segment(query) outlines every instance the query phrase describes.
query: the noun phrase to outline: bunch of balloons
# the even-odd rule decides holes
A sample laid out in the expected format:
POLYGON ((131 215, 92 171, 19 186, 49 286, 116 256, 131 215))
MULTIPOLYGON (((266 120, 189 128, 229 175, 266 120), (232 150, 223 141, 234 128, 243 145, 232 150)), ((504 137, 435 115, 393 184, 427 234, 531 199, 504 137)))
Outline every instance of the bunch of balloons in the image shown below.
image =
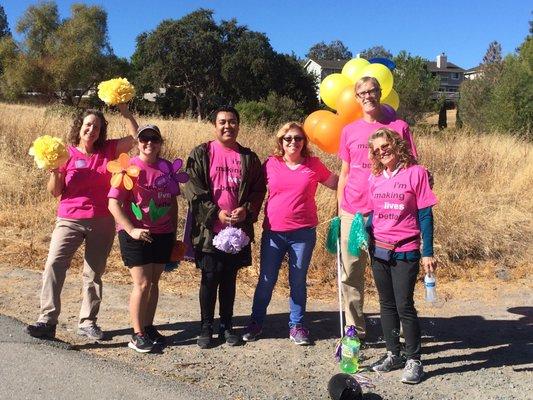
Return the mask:
POLYGON ((344 126, 362 117, 361 105, 356 101, 355 92, 355 83, 361 78, 367 76, 376 78, 380 84, 382 93, 380 103, 389 105, 392 109, 397 110, 399 106, 399 96, 393 88, 393 76, 391 71, 395 68, 394 62, 385 58, 376 58, 369 60, 361 58, 355 58, 348 61, 343 67, 341 73, 334 73, 324 78, 320 85, 320 96, 323 102, 337 113, 325 110, 319 110, 312 113, 307 117, 304 123, 304 129, 311 142, 315 143, 319 148, 328 153, 336 153, 339 146, 341 132, 344 126))

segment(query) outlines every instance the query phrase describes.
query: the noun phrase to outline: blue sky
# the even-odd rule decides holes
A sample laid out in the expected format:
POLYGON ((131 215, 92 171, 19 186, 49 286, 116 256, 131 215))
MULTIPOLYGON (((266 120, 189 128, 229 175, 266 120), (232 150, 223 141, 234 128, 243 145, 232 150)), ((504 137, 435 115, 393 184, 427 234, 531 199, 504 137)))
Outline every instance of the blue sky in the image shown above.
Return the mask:
MULTIPOLYGON (((164 0, 143 1, 139 0, 79 1, 83 3, 101 5, 108 12, 108 28, 111 45, 117 55, 129 58, 135 50, 135 39, 138 34, 155 29, 163 19, 178 19, 184 15, 201 7, 214 10, 216 21, 236 18, 240 24, 247 25, 249 29, 265 33, 276 51, 304 56, 313 44, 322 41, 342 40, 354 54, 366 48, 376 45, 382 45, 394 54, 402 50, 433 60, 439 53, 444 52, 448 55, 448 60, 466 69, 479 65, 490 42, 497 39, 502 45, 504 54, 511 53, 524 39, 528 32, 528 21, 532 19, 533 2, 528 0, 488 0, 406 1, 343 1, 287 0, 283 1, 253 0, 194 1, 164 0)), ((37 4, 37 1, 16 0, 5 0, 0 3, 4 7, 11 30, 15 32, 16 23, 28 6, 37 4)), ((57 4, 62 18, 69 17, 71 1, 59 0, 57 4)))

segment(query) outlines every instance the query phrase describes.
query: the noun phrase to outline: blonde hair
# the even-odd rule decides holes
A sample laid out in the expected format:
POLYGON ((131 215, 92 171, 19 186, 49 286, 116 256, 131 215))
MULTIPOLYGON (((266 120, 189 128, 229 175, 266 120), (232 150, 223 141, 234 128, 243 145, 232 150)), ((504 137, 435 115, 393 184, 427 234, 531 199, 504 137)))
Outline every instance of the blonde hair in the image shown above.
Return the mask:
POLYGON ((400 165, 405 168, 418 163, 412 154, 407 141, 402 138, 396 131, 386 128, 380 128, 373 133, 369 139, 369 158, 372 164, 371 171, 373 175, 380 175, 385 170, 385 166, 374 153, 374 148, 373 143, 376 138, 385 138, 389 144, 393 152, 398 156, 400 165))
POLYGON ((275 139, 275 146, 273 151, 273 155, 283 157, 285 153, 283 147, 283 137, 291 130, 296 130, 300 132, 304 138, 302 147, 300 155, 305 158, 312 156, 312 153, 308 146, 309 139, 306 133, 303 128, 302 124, 293 121, 285 123, 277 132, 275 139))
POLYGON ((368 82, 372 82, 378 89, 381 94, 381 87, 379 81, 374 77, 364 76, 357 81, 355 85, 355 91, 357 92, 358 89, 364 84, 368 82))

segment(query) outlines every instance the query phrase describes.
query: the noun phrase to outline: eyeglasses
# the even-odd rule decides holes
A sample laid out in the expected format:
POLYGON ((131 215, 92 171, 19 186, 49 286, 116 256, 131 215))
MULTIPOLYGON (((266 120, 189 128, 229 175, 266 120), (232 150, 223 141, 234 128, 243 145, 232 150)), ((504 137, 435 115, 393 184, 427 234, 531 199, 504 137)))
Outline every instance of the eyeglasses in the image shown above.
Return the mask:
POLYGON ((377 97, 378 92, 379 94, 379 89, 375 87, 374 88, 364 91, 356 93, 357 97, 361 98, 362 99, 366 97, 366 96, 373 97, 377 97))
POLYGON ((139 142, 144 143, 149 143, 147 142, 156 143, 161 143, 162 141, 162 139, 160 137, 156 136, 144 136, 144 135, 138 137, 139 142))
POLYGON ((379 147, 376 148, 371 152, 375 155, 379 155, 383 152, 387 152, 386 151, 391 149, 391 147, 389 143, 385 143, 387 144, 384 144, 379 147))
POLYGON ((293 140, 298 143, 304 140, 304 137, 300 136, 284 136, 283 139, 286 143, 291 143, 293 140))

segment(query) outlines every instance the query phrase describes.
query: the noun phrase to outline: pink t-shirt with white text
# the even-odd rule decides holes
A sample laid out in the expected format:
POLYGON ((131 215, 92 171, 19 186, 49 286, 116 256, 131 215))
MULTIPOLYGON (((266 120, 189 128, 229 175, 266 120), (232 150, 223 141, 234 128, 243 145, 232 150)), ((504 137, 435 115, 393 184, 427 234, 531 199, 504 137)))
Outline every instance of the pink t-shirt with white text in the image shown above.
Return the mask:
POLYGON ((420 249, 420 229, 418 221, 418 210, 437 204, 437 199, 430 187, 427 169, 419 165, 413 165, 406 169, 402 169, 395 175, 389 178, 383 175, 377 176, 371 175, 369 179, 369 193, 371 205, 373 212, 372 225, 374 236, 377 240, 393 244, 408 239, 395 249, 396 252, 404 252, 420 249))
POLYGON ((307 227, 314 227, 318 224, 317 209, 315 199, 315 195, 318 183, 322 183, 330 177, 331 173, 318 157, 309 157, 294 170, 289 169, 281 157, 271 156, 265 161, 264 166, 268 192, 268 196, 265 207, 265 217, 263 225, 264 229, 280 232, 284 232, 307 227))
MULTIPOLYGON (((156 179, 164 174, 159 167, 160 163, 167 163, 169 167, 167 170, 172 170, 170 162, 160 157, 155 163, 151 164, 142 161, 139 157, 135 157, 130 160, 130 165, 137 165, 140 169, 140 173, 138 177, 134 179, 134 185, 132 190, 126 190, 122 185, 118 188, 111 187, 107 197, 117 199, 123 202, 123 210, 135 228, 148 229, 154 234, 170 233, 175 231, 171 214, 171 205, 174 197, 166 186, 157 187, 155 183, 156 179), (141 220, 137 218, 132 210, 132 202, 134 207, 141 211, 141 220)), ((117 232, 124 228, 117 224, 117 232)))
POLYGON ((110 186, 111 173, 108 172, 106 168, 107 162, 116 158, 117 144, 119 140, 107 140, 102 148, 90 155, 81 153, 75 146, 68 146, 68 150, 70 157, 67 162, 58 170, 64 175, 65 183, 63 191, 59 203, 57 215, 62 218, 77 219, 85 219, 97 217, 110 216, 107 197, 110 186))
MULTIPOLYGON (((210 142, 208 150, 210 159, 210 165, 209 174, 212 185, 213 200, 220 209, 230 212, 238 207, 238 194, 242 176, 241 161, 240 152, 226 148, 216 140, 210 142)), ((213 230, 216 234, 228 225, 221 223, 217 216, 213 226, 213 230)))
POLYGON ((368 141, 371 135, 378 129, 384 127, 391 129, 397 132, 409 143, 409 148, 416 159, 417 154, 413 139, 408 125, 405 121, 398 119, 391 120, 383 123, 379 122, 370 123, 362 119, 359 119, 344 127, 342 132, 338 154, 339 158, 349 164, 349 170, 341 204, 342 209, 352 214, 359 212, 365 213, 369 211, 368 196, 368 178, 370 174, 371 165, 368 152, 369 150, 368 141))

